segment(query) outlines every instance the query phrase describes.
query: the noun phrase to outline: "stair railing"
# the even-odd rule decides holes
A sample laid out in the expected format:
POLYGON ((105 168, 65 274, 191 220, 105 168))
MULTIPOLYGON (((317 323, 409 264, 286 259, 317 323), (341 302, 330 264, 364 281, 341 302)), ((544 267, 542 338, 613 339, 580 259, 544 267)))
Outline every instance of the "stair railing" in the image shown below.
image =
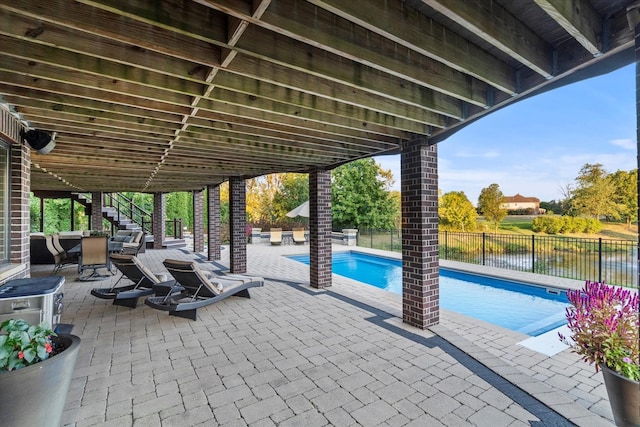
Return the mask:
POLYGON ((120 193, 103 193, 103 198, 102 205, 111 207, 116 210, 118 217, 118 221, 124 216, 140 226, 143 231, 148 234, 152 234, 153 230, 153 214, 136 205, 133 200, 120 193))

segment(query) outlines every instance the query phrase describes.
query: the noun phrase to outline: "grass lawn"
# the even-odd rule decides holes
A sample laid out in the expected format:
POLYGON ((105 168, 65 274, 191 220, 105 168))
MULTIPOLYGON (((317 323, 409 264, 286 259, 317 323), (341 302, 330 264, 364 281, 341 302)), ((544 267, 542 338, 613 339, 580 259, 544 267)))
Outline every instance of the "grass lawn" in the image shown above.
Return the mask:
MULTIPOLYGON (((558 234, 559 236, 589 238, 595 238, 612 239, 629 240, 638 241, 638 227, 637 223, 631 225, 631 229, 628 229, 627 225, 623 223, 602 222, 602 232, 595 234, 576 233, 568 234, 558 234)), ((528 235, 535 234, 532 230, 532 221, 535 216, 518 216, 514 215, 506 218, 501 222, 498 228, 498 233, 502 233, 528 235)), ((479 228, 476 232, 483 232, 494 233, 494 228, 493 224, 482 219, 478 219, 479 228)))

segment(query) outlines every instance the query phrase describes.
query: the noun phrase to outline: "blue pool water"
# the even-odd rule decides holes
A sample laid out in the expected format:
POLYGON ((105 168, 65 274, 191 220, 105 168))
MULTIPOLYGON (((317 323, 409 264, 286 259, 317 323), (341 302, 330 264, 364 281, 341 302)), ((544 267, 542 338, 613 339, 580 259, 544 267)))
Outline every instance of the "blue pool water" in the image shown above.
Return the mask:
MULTIPOLYGON (((553 289, 550 294, 547 288, 440 268, 440 306, 445 309, 489 322, 513 330, 533 336, 538 335, 565 324, 565 308, 569 305, 566 298, 566 292, 553 289)), ((400 260, 370 255, 352 251, 333 253, 332 272, 337 274, 402 295, 402 269, 400 260)), ((309 264, 309 255, 298 255, 289 258, 309 264)))

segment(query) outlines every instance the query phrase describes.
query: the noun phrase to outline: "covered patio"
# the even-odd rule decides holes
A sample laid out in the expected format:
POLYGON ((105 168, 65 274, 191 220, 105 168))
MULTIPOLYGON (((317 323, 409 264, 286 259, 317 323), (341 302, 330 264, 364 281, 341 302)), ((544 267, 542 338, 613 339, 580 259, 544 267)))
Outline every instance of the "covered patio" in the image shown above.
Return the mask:
MULTIPOLYGON (((219 185, 227 180, 230 185, 231 272, 246 271, 245 179, 275 172, 309 172, 310 192, 309 240, 311 252, 310 284, 317 289, 331 286, 331 214, 330 169, 361 157, 401 153, 403 271, 403 321, 423 329, 439 323, 437 214, 438 170, 437 144, 466 125, 512 103, 571 82, 592 77, 634 62, 640 9, 633 0, 549 1, 465 1, 454 4, 438 1, 310 1, 302 0, 134 2, 111 0, 57 0, 45 4, 24 0, 0 1, 2 28, 0 90, 6 176, 11 179, 3 200, 12 225, 11 235, 6 234, 4 258, 9 265, 0 280, 28 275, 29 190, 92 193, 92 200, 100 200, 103 192, 132 191, 154 193, 154 247, 161 248, 164 235, 164 194, 173 191, 208 191, 210 259, 219 258, 219 185)), ((102 206, 91 204, 92 229, 101 229, 102 206)), ((197 197, 194 212, 203 212, 203 197, 197 197)))
MULTIPOLYGON (((140 303, 136 309, 115 306, 89 294, 91 284, 76 281, 74 268, 66 268, 64 321, 74 324, 73 332, 83 339, 63 418, 63 425, 171 426, 175 425, 278 426, 450 426, 454 425, 501 426, 611 426, 612 417, 601 376, 567 350, 550 357, 517 344, 527 336, 448 311, 442 311, 440 324, 424 332, 401 322, 401 297, 339 276, 333 277, 334 287, 320 291, 308 285, 309 267, 282 255, 308 253, 308 248, 292 246, 248 245, 248 273, 265 276, 265 287, 251 289, 251 299, 232 297, 200 310, 197 322, 171 316, 140 303)), ((161 262, 166 258, 198 260, 203 270, 229 269, 229 249, 224 248, 220 262, 207 262, 205 254, 181 250, 150 250, 139 257, 153 272, 165 272, 161 262)), ((49 274, 50 266, 33 266, 33 275, 49 274)))
MULTIPOLYGON (((222 425, 532 425, 608 425, 610 415, 600 378, 569 353, 549 359, 516 347, 517 337, 440 311, 438 275, 438 144, 471 122, 519 100, 636 62, 640 51, 640 3, 634 0, 536 1, 338 0, 186 0, 170 1, 68 0, 0 0, 0 209, 0 281, 44 273, 29 260, 29 193, 34 190, 90 193, 95 201, 105 192, 145 192, 154 194, 154 246, 160 248, 164 234, 164 193, 175 191, 194 191, 196 213, 208 205, 208 253, 152 250, 140 256, 156 270, 162 259, 177 255, 218 263, 232 272, 266 276, 269 282, 248 301, 227 300, 203 310, 198 321, 170 318, 145 307, 129 311, 92 298, 86 285, 69 278, 63 319, 84 341, 63 421, 75 425, 207 425, 213 420, 222 425), (401 153, 403 297, 355 292, 331 273, 331 169, 355 159, 401 153), (273 249, 266 255, 246 245, 245 179, 275 172, 308 172, 310 181, 309 268, 290 265, 273 249), (230 182, 230 246, 220 250, 220 184, 230 182)), ((91 205, 92 228, 101 229, 101 205, 91 205)))

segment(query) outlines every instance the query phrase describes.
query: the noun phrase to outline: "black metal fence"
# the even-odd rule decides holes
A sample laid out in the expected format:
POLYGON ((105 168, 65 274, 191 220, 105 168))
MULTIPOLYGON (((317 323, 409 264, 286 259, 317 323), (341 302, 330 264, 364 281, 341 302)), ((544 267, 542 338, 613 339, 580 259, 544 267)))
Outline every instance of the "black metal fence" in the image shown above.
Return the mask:
MULTIPOLYGON (((439 253, 440 259, 456 261, 581 280, 604 280, 610 284, 634 287, 638 286, 638 243, 633 241, 606 239, 591 239, 551 236, 450 232, 444 231, 439 233, 439 253)), ((402 248, 401 230, 359 230, 356 244, 360 246, 400 252, 402 248)))

